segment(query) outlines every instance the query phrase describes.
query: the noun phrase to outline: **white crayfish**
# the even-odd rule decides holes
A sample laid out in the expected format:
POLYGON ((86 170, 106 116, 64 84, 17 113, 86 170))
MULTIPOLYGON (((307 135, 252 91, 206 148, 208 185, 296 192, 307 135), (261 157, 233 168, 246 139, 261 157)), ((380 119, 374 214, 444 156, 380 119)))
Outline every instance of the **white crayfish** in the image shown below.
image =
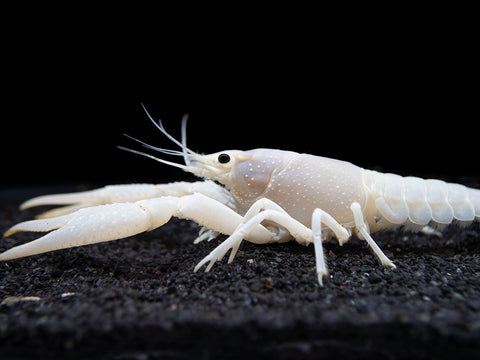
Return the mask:
POLYGON ((61 194, 37 197, 22 204, 21 209, 42 205, 69 205, 43 213, 38 220, 26 221, 14 226, 4 234, 8 236, 20 231, 35 231, 44 232, 55 230, 36 240, 10 249, 0 255, 1 261, 38 254, 54 250, 108 241, 127 237, 162 226, 172 217, 192 220, 204 227, 196 241, 215 238, 219 233, 230 235, 195 267, 195 272, 205 265, 207 271, 230 250, 229 263, 233 260, 243 239, 258 244, 290 241, 293 237, 301 244, 314 243, 318 280, 320 284, 328 272, 321 243, 335 237, 342 245, 354 235, 366 241, 383 266, 396 267, 375 243, 369 233, 404 225, 421 228, 425 226, 449 224, 453 221, 470 222, 480 217, 480 190, 436 180, 427 180, 366 170, 347 162, 306 154, 270 149, 258 149, 246 151, 232 150, 206 155, 197 154, 186 147, 186 117, 182 123, 182 142, 178 141, 166 132, 161 122, 156 123, 147 112, 150 119, 160 131, 182 150, 177 151, 158 148, 142 143, 146 148, 169 155, 181 155, 186 165, 168 161, 137 151, 125 149, 194 174, 206 180, 195 182, 177 182, 157 185, 149 184, 115 185, 95 190, 71 194, 61 194))

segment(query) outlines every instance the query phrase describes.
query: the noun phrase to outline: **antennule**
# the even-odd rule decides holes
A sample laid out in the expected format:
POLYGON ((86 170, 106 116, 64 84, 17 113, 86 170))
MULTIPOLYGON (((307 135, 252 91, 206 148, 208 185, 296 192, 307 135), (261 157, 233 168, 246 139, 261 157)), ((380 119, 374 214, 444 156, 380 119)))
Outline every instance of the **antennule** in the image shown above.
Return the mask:
POLYGON ((152 155, 139 151, 128 148, 121 146, 117 146, 119 149, 133 153, 139 155, 149 158, 164 164, 179 168, 183 170, 188 172, 189 171, 187 166, 173 162, 158 158, 152 155))
POLYGON ((189 114, 185 114, 182 118, 181 127, 181 135, 182 151, 184 155, 184 160, 186 165, 188 165, 187 156, 185 156, 189 153, 186 151, 187 147, 187 140, 186 131, 189 114))
POLYGON ((178 156, 184 156, 185 153, 179 151, 156 147, 146 143, 127 134, 122 134, 125 136, 141 144, 143 147, 156 151, 169 155, 178 156))

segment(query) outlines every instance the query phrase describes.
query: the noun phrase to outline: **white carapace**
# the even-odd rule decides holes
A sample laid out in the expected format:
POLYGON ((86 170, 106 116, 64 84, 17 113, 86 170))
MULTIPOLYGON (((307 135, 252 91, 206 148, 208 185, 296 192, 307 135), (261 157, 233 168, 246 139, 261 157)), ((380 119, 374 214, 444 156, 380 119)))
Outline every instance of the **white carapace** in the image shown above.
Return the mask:
POLYGON ((420 228, 429 225, 444 225, 454 221, 471 222, 480 217, 480 190, 436 180, 427 180, 366 170, 347 162, 296 152, 267 149, 221 151, 210 155, 199 155, 186 147, 186 117, 182 123, 182 142, 177 141, 166 132, 161 122, 156 122, 147 114, 150 119, 162 133, 180 147, 182 151, 166 150, 141 143, 144 147, 169 155, 178 155, 184 157, 185 165, 164 160, 142 152, 125 149, 194 174, 204 179, 197 182, 178 182, 157 185, 149 184, 116 185, 85 192, 41 196, 23 203, 22 209, 40 205, 68 205, 43 213, 38 220, 27 221, 14 226, 4 234, 9 236, 19 231, 37 231, 50 233, 34 241, 11 248, 0 255, 0 260, 4 261, 60 249, 108 241, 127 237, 162 226, 173 216, 194 221, 204 227, 196 241, 213 238, 220 233, 230 235, 194 268, 196 272, 205 264, 207 271, 230 250, 229 262, 233 260, 243 239, 258 244, 295 240, 302 244, 314 243, 318 280, 320 284, 328 273, 324 258, 322 242, 335 238, 343 245, 353 235, 366 241, 383 266, 396 267, 376 244, 370 234, 379 230, 405 225, 420 228))

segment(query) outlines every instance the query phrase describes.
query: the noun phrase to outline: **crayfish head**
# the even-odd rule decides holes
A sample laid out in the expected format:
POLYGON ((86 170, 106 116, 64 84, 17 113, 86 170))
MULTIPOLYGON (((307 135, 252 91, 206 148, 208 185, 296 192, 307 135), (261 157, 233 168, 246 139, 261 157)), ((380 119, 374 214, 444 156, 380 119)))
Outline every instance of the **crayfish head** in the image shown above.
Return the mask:
POLYGON ((284 151, 269 149, 253 149, 255 150, 243 151, 236 150, 228 151, 224 151, 205 156, 208 160, 210 176, 206 176, 223 184, 227 188, 232 191, 235 197, 247 200, 257 198, 264 193, 271 183, 272 177, 286 166, 294 153, 284 151))
POLYGON ((185 170, 203 178, 211 179, 219 182, 227 187, 232 183, 232 170, 242 163, 249 160, 252 156, 247 155, 246 152, 238 150, 228 150, 206 155, 190 154, 185 157, 185 164, 186 162, 185 170))
POLYGON ((269 149, 256 149, 247 151, 229 150, 206 155, 198 154, 187 147, 186 134, 187 115, 182 120, 181 133, 182 131, 181 141, 177 140, 165 130, 161 121, 155 121, 144 107, 145 112, 152 123, 171 141, 181 149, 181 151, 155 147, 127 135, 131 139, 141 144, 146 148, 167 155, 183 157, 185 165, 167 160, 139 151, 119 146, 119 148, 154 160, 167 165, 173 166, 194 174, 200 177, 217 181, 222 184, 233 193, 236 198, 247 202, 262 195, 268 188, 271 183, 272 176, 281 172, 296 153, 285 151, 269 149))

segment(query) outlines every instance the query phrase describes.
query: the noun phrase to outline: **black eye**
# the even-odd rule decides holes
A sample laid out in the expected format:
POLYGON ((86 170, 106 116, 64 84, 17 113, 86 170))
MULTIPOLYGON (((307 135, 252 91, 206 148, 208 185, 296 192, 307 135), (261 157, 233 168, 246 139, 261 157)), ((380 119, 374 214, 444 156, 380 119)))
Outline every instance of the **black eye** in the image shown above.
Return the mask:
POLYGON ((218 156, 218 160, 221 164, 225 164, 229 162, 230 160, 230 156, 227 154, 223 153, 218 156))

